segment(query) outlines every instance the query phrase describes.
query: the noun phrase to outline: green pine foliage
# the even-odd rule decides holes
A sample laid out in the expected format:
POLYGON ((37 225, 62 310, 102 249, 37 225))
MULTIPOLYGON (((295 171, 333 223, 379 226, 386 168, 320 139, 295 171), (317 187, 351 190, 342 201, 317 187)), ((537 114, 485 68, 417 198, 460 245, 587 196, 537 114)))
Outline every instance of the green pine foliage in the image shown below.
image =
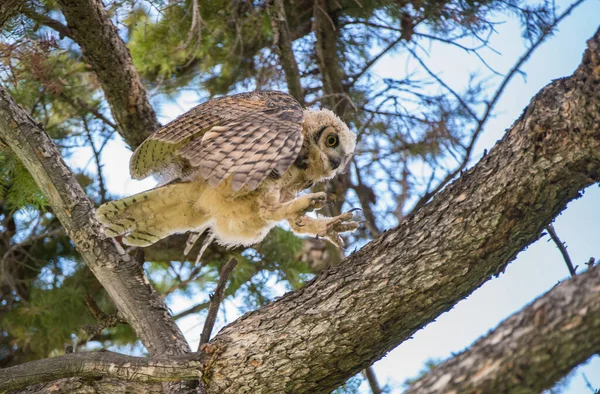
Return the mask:
POLYGON ((0 151, 0 199, 3 200, 8 208, 17 210, 23 208, 44 211, 47 206, 47 202, 32 176, 19 160, 15 156, 11 151, 6 148, 0 151))

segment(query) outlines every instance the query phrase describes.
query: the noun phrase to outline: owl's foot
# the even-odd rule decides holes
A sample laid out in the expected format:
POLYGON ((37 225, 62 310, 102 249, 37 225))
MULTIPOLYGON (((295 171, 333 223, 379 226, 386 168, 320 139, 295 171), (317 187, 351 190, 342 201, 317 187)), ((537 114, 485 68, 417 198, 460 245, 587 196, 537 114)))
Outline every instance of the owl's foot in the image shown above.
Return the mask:
POLYGON ((338 247, 342 248, 344 246, 344 242, 339 233, 352 232, 359 228, 360 222, 352 221, 354 209, 330 219, 320 220, 326 221, 325 230, 317 234, 318 237, 325 238, 338 247))
POLYGON ((329 218, 317 218, 317 219, 306 216, 299 216, 292 220, 288 220, 288 222, 292 228, 293 231, 298 234, 308 234, 327 239, 336 246, 341 248, 344 244, 342 239, 340 233, 350 232, 355 230, 359 227, 360 223, 352 220, 354 210, 351 210, 335 217, 329 218))

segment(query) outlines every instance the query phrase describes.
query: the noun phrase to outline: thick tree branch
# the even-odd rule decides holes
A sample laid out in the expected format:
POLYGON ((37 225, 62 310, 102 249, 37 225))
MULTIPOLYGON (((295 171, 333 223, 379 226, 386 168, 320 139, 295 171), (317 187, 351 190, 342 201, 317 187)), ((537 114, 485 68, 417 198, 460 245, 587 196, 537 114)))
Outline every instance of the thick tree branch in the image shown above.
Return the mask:
POLYGON ((18 106, 6 91, 0 86, 0 135, 23 162, 32 175, 53 208, 54 212, 91 270, 109 294, 117 307, 134 329, 150 354, 171 355, 184 353, 190 350, 181 332, 172 320, 162 298, 154 291, 145 277, 141 266, 133 259, 112 239, 108 239, 102 234, 101 227, 95 218, 93 206, 76 180, 62 159, 57 148, 47 135, 20 106, 18 106))
POLYGON ((34 361, 5 369, 0 369, 0 391, 20 389, 31 385, 63 378, 75 376, 89 378, 112 378, 127 381, 132 381, 148 383, 187 379, 202 379, 203 371, 210 357, 199 353, 163 358, 152 358, 134 357, 108 351, 72 353, 63 356, 34 361))
POLYGON ((223 329, 211 342, 224 350, 215 364, 208 392, 221 393, 237 392, 243 387, 252 387, 255 392, 286 392, 303 393, 332 390, 346 379, 372 363, 504 269, 524 247, 536 240, 545 226, 584 188, 600 180, 600 29, 589 42, 582 64, 572 77, 556 80, 541 91, 504 137, 481 162, 449 186, 418 212, 406 218, 400 226, 386 233, 338 265, 327 270, 303 288, 247 315, 223 329))
POLYGON ((0 4, 0 31, 6 22, 14 16, 19 13, 20 9, 22 8, 26 1, 27 0, 3 0, 0 4))
POLYGON ((447 392, 466 393, 539 393, 551 387, 561 378, 567 375, 573 367, 584 362, 591 356, 600 352, 600 266, 596 266, 581 274, 558 285, 524 309, 501 323, 495 330, 476 342, 471 348, 437 367, 413 384, 406 394, 418 394, 447 392))
POLYGON ((137 147, 147 136, 159 126, 155 113, 149 102, 145 89, 135 68, 129 51, 106 12, 101 0, 58 0, 60 6, 67 21, 68 27, 74 40, 79 44, 86 59, 92 66, 98 76, 115 119, 119 127, 119 131, 127 143, 133 148, 137 147))

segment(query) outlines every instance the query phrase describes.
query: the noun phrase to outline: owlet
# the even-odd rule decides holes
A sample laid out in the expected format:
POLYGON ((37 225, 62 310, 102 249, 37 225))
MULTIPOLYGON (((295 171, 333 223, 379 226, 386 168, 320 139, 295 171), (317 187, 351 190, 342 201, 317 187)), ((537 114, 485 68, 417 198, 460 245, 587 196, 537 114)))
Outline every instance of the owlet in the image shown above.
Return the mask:
POLYGON ((174 233, 194 232, 186 250, 186 254, 200 234, 206 230, 210 232, 203 249, 214 239, 224 246, 251 245, 262 240, 279 221, 287 221, 294 233, 324 237, 336 245, 343 245, 339 233, 353 231, 358 228, 351 211, 332 218, 306 216, 307 212, 321 209, 329 200, 324 192, 297 195, 303 190, 332 177, 345 168, 354 152, 356 137, 332 111, 303 109, 291 95, 277 91, 261 91, 217 98, 197 106, 152 134, 135 151, 129 164, 132 178, 141 179, 155 174, 163 185, 130 197, 104 204, 97 211, 97 217, 104 226, 106 234, 113 237, 124 234, 123 242, 129 245, 148 246, 174 233))

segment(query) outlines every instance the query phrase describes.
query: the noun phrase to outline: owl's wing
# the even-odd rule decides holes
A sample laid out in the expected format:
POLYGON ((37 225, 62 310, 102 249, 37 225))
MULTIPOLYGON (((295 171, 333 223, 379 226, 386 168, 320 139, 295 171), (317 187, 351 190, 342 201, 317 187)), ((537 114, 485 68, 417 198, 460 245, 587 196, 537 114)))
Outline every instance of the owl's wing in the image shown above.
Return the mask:
POLYGON ((284 173, 297 157, 302 145, 302 125, 304 118, 302 107, 293 97, 283 92, 271 91, 264 91, 227 96, 209 101, 198 106, 177 118, 154 133, 137 148, 130 161, 130 170, 133 178, 141 179, 153 174, 167 176, 164 172, 177 168, 177 172, 189 174, 197 172, 213 187, 226 178, 233 175, 232 188, 237 191, 247 184, 251 191, 275 170, 280 174, 284 173))

